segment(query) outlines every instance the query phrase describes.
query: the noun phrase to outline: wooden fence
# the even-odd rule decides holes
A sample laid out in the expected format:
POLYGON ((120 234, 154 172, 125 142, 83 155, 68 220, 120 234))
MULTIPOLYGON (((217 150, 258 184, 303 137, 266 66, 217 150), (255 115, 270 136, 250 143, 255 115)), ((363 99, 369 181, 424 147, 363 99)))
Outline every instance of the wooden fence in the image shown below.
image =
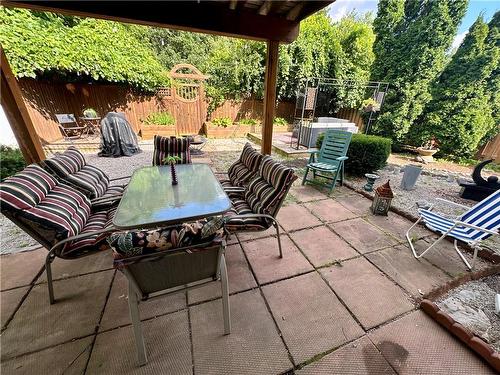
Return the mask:
MULTIPOLYGON (((224 103, 213 111, 209 119, 212 120, 215 118, 228 117, 234 122, 244 118, 262 119, 263 113, 263 101, 256 99, 250 98, 239 101, 231 100, 224 101, 224 103)), ((284 118, 290 122, 293 122, 293 117, 295 106, 295 102, 290 102, 284 101, 277 104, 275 116, 284 118)))
POLYGON ((497 135, 497 136, 487 143, 482 147, 481 147, 476 156, 479 158, 484 160, 489 159, 493 159, 495 163, 500 163, 500 134, 497 135))

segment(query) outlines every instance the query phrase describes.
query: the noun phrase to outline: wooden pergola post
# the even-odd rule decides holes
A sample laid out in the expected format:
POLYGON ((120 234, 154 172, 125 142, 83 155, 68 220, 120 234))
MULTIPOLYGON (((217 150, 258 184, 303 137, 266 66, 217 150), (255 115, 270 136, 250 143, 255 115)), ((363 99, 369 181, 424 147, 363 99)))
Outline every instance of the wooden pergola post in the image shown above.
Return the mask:
POLYGON ((272 146, 273 124, 275 109, 277 86, 276 88, 277 80, 279 41, 269 40, 267 42, 266 64, 265 73, 264 98, 264 108, 262 132, 262 139, 261 150, 262 154, 271 154, 272 146))
POLYGON ((45 154, 24 102, 21 91, 2 48, 1 53, 1 104, 15 136, 21 151, 27 164, 38 162, 45 159, 45 154))

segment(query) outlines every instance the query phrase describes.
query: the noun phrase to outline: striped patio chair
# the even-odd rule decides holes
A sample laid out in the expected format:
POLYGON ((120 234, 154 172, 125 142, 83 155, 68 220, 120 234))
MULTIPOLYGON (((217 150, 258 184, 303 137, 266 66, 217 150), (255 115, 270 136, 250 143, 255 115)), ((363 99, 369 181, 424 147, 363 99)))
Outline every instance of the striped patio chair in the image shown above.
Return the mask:
POLYGON ((251 179, 257 175, 263 156, 258 151, 254 149, 250 143, 246 143, 238 160, 230 166, 227 173, 228 179, 219 181, 226 192, 237 191, 243 192, 245 187, 247 186, 251 179))
POLYGON ((292 168, 287 167, 280 163, 275 161, 269 156, 264 156, 260 165, 257 176, 252 179, 243 193, 237 196, 230 196, 232 203, 232 207, 230 211, 225 214, 225 219, 224 228, 228 234, 239 232, 258 231, 264 231, 273 226, 276 230, 280 257, 282 257, 282 250, 280 238, 279 226, 276 217, 281 206, 290 188, 297 177, 292 168))
POLYGON ((468 211, 455 218, 448 217, 433 210, 435 205, 427 209, 419 209, 419 218, 409 229, 405 235, 415 258, 420 258, 437 245, 443 239, 448 236, 454 238, 454 248, 468 268, 472 270, 474 267, 480 242, 493 235, 498 235, 500 226, 500 190, 488 197, 471 208, 445 199, 437 198, 438 202, 439 201, 468 211), (426 227, 431 230, 441 234, 439 238, 425 250, 421 254, 417 254, 413 245, 410 235, 410 231, 422 220, 426 227), (457 246, 458 241, 463 242, 474 248, 474 252, 472 264, 468 262, 457 246))
POLYGON ((103 171, 94 166, 87 164, 83 155, 76 147, 70 146, 65 152, 56 154, 54 157, 39 162, 41 166, 58 180, 81 192, 91 200, 93 210, 109 206, 117 203, 123 194, 126 184, 111 185, 113 182, 129 178, 129 176, 114 179, 110 179, 103 171))
POLYGON ((164 165, 164 159, 169 156, 176 156, 180 158, 177 164, 191 164, 190 146, 190 142, 189 138, 164 137, 155 134, 153 143, 154 145, 153 158, 152 165, 157 166, 164 165))

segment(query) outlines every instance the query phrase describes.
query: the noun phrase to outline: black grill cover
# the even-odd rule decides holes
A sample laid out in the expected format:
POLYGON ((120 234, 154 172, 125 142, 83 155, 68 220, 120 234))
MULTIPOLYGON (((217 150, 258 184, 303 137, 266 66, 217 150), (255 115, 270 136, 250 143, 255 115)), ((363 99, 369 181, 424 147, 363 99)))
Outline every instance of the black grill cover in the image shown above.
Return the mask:
POLYGON ((141 151, 138 145, 137 137, 128 121, 126 119, 124 113, 110 112, 101 120, 101 142, 99 156, 108 157, 131 156, 140 152, 141 151))

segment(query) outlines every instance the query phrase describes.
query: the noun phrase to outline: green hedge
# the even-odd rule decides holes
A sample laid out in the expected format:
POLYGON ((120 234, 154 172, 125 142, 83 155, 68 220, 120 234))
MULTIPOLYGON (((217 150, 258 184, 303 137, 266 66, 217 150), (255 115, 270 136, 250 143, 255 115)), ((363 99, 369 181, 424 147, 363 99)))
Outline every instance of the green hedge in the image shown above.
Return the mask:
MULTIPOLYGON (((345 169, 347 173, 354 175, 363 175, 367 173, 373 172, 385 166, 387 160, 390 154, 392 141, 390 139, 377 136, 361 134, 353 134, 352 139, 347 154, 349 158, 345 163, 345 169)), ((325 135, 320 134, 317 141, 316 145, 319 149, 325 135)))
POLYGON ((10 176, 23 169, 26 164, 24 160, 23 156, 20 150, 9 147, 4 145, 0 145, 0 180, 10 176))

